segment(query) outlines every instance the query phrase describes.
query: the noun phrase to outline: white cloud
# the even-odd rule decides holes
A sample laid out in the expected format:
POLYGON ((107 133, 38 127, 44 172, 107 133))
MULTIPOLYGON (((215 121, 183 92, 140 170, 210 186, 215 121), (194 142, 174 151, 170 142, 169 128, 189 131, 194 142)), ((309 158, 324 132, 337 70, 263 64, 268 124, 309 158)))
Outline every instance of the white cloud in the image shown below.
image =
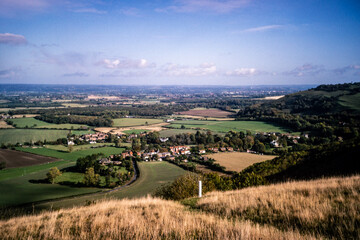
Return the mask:
POLYGON ((265 25, 267 26, 263 26, 252 28, 246 29, 241 32, 260 32, 276 29, 282 28, 284 26, 282 25, 265 25))
POLYGON ((17 45, 26 44, 27 42, 26 38, 24 36, 15 34, 7 33, 0 33, 0 44, 8 44, 17 45))
POLYGON ((157 66, 154 63, 150 63, 145 59, 131 60, 133 59, 117 59, 113 60, 107 59, 105 59, 100 62, 96 64, 99 65, 100 65, 110 69, 126 69, 149 68, 157 66))
POLYGON ((360 65, 349 65, 347 66, 335 69, 332 71, 339 75, 342 75, 348 73, 352 73, 357 76, 360 75, 360 65))
POLYGON ((101 14, 105 14, 108 12, 101 10, 99 10, 95 8, 83 8, 79 9, 73 10, 73 12, 78 13, 88 13, 101 14))
POLYGON ((216 74, 217 70, 217 67, 213 64, 205 63, 198 66, 187 66, 169 63, 169 64, 164 65, 160 70, 160 74, 163 74, 171 76, 206 76, 216 74))
POLYGON ((304 65, 297 67, 294 69, 290 71, 283 72, 284 75, 291 76, 301 77, 304 76, 314 76, 325 71, 324 67, 319 65, 308 64, 304 64, 304 65))
POLYGON ((232 71, 229 71, 224 74, 227 76, 252 76, 260 74, 265 72, 263 72, 258 70, 254 68, 239 68, 232 71))
POLYGON ((251 1, 249 0, 178 0, 174 2, 174 4, 165 8, 160 9, 156 9, 156 11, 161 12, 175 11, 176 12, 192 12, 205 11, 209 11, 217 13, 227 13, 245 6, 251 1))

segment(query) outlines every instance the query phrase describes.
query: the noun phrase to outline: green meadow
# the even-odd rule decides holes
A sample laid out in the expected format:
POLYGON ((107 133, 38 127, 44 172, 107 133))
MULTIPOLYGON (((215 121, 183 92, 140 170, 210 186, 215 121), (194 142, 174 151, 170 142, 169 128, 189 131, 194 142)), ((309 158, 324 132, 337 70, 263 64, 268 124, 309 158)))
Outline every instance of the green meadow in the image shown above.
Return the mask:
POLYGON ((187 129, 196 129, 209 130, 214 132, 218 132, 239 131, 246 131, 248 130, 252 132, 278 132, 282 133, 291 132, 290 130, 277 126, 273 124, 260 121, 215 121, 193 120, 189 120, 185 121, 175 121, 168 127, 177 129, 181 129, 182 125, 187 129))
POLYGON ((21 118, 11 119, 11 120, 13 123, 14 126, 15 124, 17 128, 40 128, 59 129, 86 129, 90 128, 90 127, 86 125, 74 124, 57 124, 49 123, 42 121, 36 119, 31 117, 32 118, 21 118))
POLYGON ((8 144, 8 143, 12 144, 28 142, 45 141, 43 140, 50 141, 55 141, 60 138, 66 138, 68 133, 69 133, 69 130, 55 130, 51 129, 47 130, 41 129, 1 129, 0 132, 0 144, 5 143, 3 144, 8 144))
POLYGON ((123 152, 124 148, 109 147, 95 148, 91 148, 89 149, 70 152, 58 151, 53 149, 45 148, 27 148, 17 147, 16 150, 27 152, 44 156, 47 156, 62 159, 71 161, 75 161, 80 157, 84 157, 88 155, 100 153, 102 153, 106 156, 108 156, 114 154, 119 154, 123 152))

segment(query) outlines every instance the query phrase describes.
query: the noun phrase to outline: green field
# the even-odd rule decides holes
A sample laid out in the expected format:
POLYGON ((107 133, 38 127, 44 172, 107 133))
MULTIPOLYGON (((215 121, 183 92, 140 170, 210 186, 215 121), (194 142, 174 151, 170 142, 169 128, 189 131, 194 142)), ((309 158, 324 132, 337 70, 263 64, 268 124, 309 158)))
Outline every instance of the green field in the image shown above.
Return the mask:
POLYGON ((107 198, 123 199, 124 198, 136 198, 145 196, 152 193, 156 189, 162 185, 174 181, 178 177, 186 173, 186 171, 172 164, 165 162, 140 162, 139 165, 140 173, 140 177, 134 183, 129 186, 116 191, 104 194, 102 193, 86 196, 82 196, 66 199, 36 204, 33 206, 37 209, 56 209, 66 207, 71 207, 77 205, 84 205, 88 201, 95 201, 107 198))
POLYGON ((179 134, 187 133, 191 133, 195 134, 197 131, 198 130, 189 129, 168 129, 160 131, 160 137, 168 137, 179 134))
POLYGON ((51 141, 55 141, 60 138, 66 138, 69 131, 67 130, 54 130, 22 129, 1 129, 0 132, 0 144, 5 143, 3 144, 8 144, 8 143, 12 144, 28 142, 45 141, 43 140, 51 141))
POLYGON ((70 153, 68 152, 64 152, 46 148, 27 148, 17 147, 16 150, 32 153, 45 156, 53 157, 66 160, 75 161, 80 157, 82 157, 93 154, 102 153, 106 156, 112 155, 113 154, 119 154, 123 152, 124 148, 107 147, 90 149, 77 151, 74 151, 70 153))
MULTIPOLYGON (((73 151, 76 151, 89 149, 97 147, 106 146, 113 146, 116 144, 112 143, 97 143, 93 144, 79 145, 74 145, 73 147, 73 151)), ((68 151, 68 147, 67 147, 63 145, 46 145, 45 147, 49 149, 51 149, 59 151, 68 151)))
POLYGON ((281 132, 279 133, 292 132, 289 130, 269 123, 258 121, 214 121, 192 120, 186 121, 175 121, 168 127, 173 128, 180 129, 183 124, 187 129, 206 129, 214 132, 218 132, 239 131, 244 131, 248 130, 252 132, 281 132))
MULTIPOLYGON (((4 194, 0 194, 0 207, 7 206, 17 205, 31 202, 44 200, 49 199, 53 199, 67 196, 76 195, 87 193, 96 192, 101 189, 95 188, 82 188, 72 187, 64 185, 55 184, 35 183, 29 182, 32 180, 37 180, 45 178, 51 164, 45 169, 30 173, 26 172, 23 176, 12 178, 6 180, 0 181, 0 192, 4 194)), ((66 163, 57 166, 61 169, 65 167, 73 166, 75 163, 66 163)))
POLYGON ((138 118, 119 118, 117 119, 113 119, 114 124, 112 125, 115 127, 126 127, 137 126, 141 126, 146 125, 146 121, 148 126, 149 125, 163 122, 163 120, 161 119, 156 119, 138 118))
POLYGON ((149 132, 149 130, 143 129, 130 129, 132 130, 127 130, 121 131, 127 134, 134 134, 132 133, 136 134, 139 134, 145 132, 149 132))
POLYGON ((74 124, 57 124, 49 123, 42 121, 36 119, 31 117, 32 118, 21 118, 11 119, 11 120, 13 123, 13 125, 16 124, 16 127, 19 128, 27 128, 25 127, 32 128, 41 128, 60 129, 84 129, 90 128, 90 127, 86 125, 74 124))
POLYGON ((356 93, 358 94, 350 95, 345 95, 340 97, 339 99, 339 103, 344 106, 352 109, 357 111, 358 113, 360 110, 360 93, 356 93))
POLYGON ((34 118, 18 118, 14 119, 9 120, 14 123, 12 124, 17 126, 15 127, 21 128, 30 127, 28 128, 41 127, 39 126, 44 127, 53 125, 53 124, 38 120, 34 118))

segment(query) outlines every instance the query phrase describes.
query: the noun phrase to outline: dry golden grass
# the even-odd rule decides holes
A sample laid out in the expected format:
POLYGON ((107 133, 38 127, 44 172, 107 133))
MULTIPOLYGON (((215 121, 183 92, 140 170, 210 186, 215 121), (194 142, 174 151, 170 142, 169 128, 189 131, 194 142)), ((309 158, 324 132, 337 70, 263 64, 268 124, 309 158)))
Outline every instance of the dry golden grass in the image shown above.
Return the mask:
POLYGON ((261 155, 248 153, 240 152, 222 152, 224 153, 219 153, 204 155, 208 157, 215 159, 220 165, 225 167, 227 171, 235 171, 239 172, 248 167, 256 163, 261 162, 275 158, 277 156, 261 155))
POLYGON ((214 192, 208 194, 198 202, 198 207, 206 212, 230 218, 250 220, 259 223, 266 224, 270 224, 284 230, 295 229, 303 233, 309 233, 328 238, 345 239, 360 239, 360 176, 353 176, 353 177, 325 179, 310 181, 292 182, 280 184, 243 189, 243 190, 224 192, 214 192))
POLYGON ((8 124, 8 123, 3 120, 0 120, 0 128, 15 128, 13 126, 8 124))
POLYGON ((145 125, 130 127, 118 128, 114 128, 104 127, 96 128, 93 130, 105 133, 109 133, 110 132, 113 134, 124 134, 124 131, 137 129, 141 129, 149 131, 160 131, 165 130, 164 126, 169 125, 169 123, 167 123, 163 122, 165 123, 160 123, 149 125, 145 125))
MULTIPOLYGON (((216 216, 202 213, 188 211, 181 203, 150 198, 143 198, 135 200, 110 201, 98 203, 90 206, 49 212, 34 216, 27 216, 14 218, 6 221, 0 221, 0 239, 7 239, 125 239, 232 239, 302 239, 305 237, 298 233, 291 231, 280 231, 272 227, 256 225, 246 221, 241 222, 224 220, 216 216)), ((311 239, 310 235, 305 238, 311 239)))

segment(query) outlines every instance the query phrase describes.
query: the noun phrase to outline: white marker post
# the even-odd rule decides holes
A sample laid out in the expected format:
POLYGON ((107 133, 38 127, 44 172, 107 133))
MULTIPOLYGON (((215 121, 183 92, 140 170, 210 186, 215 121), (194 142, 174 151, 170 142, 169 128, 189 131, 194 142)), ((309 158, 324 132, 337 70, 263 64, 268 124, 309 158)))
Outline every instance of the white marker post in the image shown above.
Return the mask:
POLYGON ((199 198, 203 197, 202 196, 202 181, 199 181, 199 198))

